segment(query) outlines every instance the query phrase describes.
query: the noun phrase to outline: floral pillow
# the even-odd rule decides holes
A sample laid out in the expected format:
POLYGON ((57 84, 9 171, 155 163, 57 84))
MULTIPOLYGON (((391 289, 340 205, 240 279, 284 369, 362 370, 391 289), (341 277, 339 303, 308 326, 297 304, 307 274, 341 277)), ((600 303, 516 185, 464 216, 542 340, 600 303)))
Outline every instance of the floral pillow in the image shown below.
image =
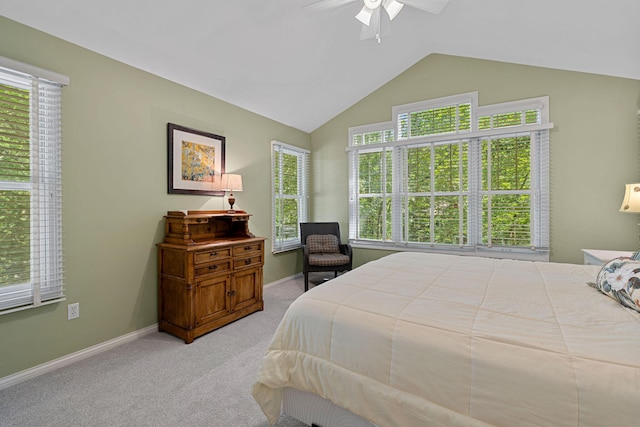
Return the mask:
POLYGON ((605 264, 597 275, 596 284, 591 284, 603 293, 618 301, 624 306, 640 312, 640 261, 631 258, 621 257, 612 260, 605 264))

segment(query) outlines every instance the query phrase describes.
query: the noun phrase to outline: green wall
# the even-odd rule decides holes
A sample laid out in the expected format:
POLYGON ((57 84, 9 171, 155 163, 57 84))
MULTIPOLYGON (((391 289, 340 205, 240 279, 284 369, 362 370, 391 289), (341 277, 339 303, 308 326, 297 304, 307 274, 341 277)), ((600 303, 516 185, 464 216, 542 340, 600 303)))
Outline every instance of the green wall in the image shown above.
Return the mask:
MULTIPOLYGON (((640 215, 618 213, 626 183, 640 182, 639 155, 639 123, 636 112, 640 107, 640 81, 442 55, 430 55, 401 74, 312 133, 313 213, 315 220, 340 220, 343 235, 347 236, 348 218, 348 167, 345 149, 348 143, 348 127, 391 120, 391 106, 474 91, 478 91, 480 106, 547 95, 550 99, 551 120, 555 126, 550 132, 551 226, 551 261, 582 263, 581 248, 637 250, 640 215)), ((384 251, 354 249, 354 263, 358 265, 388 253, 384 251)))
MULTIPOLYGON (((226 136, 226 171, 242 173, 245 191, 237 194, 237 207, 253 214, 250 227, 254 235, 271 237, 270 169, 270 141, 274 139, 310 149, 310 135, 68 43, 0 17, 0 55, 70 76, 70 85, 63 90, 63 214, 66 302, 0 316, 0 378, 156 323, 157 243, 163 239, 163 215, 170 209, 223 209, 223 198, 167 194, 167 147, 166 124, 170 122, 226 136), (80 319, 67 321, 67 303, 80 302, 80 319)), ((301 270, 297 252, 271 256, 269 239, 266 246, 265 284, 292 275, 301 270)))

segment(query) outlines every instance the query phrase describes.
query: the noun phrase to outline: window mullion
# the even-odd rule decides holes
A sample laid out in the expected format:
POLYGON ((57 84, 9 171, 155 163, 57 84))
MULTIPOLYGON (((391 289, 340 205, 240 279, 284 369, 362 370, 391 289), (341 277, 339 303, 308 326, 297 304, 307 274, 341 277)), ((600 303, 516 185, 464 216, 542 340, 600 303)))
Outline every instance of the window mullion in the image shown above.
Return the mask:
POLYGON ((272 143, 271 162, 271 169, 272 195, 273 199, 272 208, 272 226, 273 246, 276 247, 279 245, 279 241, 277 239, 277 235, 279 237, 277 220, 278 216, 278 188, 276 188, 279 181, 276 177, 276 173, 279 169, 278 165, 278 146, 272 143))
POLYGON ((464 193, 465 181, 468 177, 464 176, 463 157, 463 140, 458 141, 458 194, 459 192, 458 199, 458 242, 460 246, 464 246, 464 224, 466 220, 464 213, 464 193))
POLYGON ((358 184, 359 168, 358 164, 359 152, 348 152, 348 158, 350 171, 349 184, 349 239, 357 239, 359 236, 359 197, 358 184))
POLYGON ((429 211, 430 220, 429 229, 430 227, 429 236, 429 242, 432 246, 434 244, 435 226, 435 178, 435 144, 429 144, 430 152, 430 197, 430 213, 429 211))
POLYGON ((482 180, 482 159, 481 140, 476 138, 469 141, 469 155, 468 166, 469 170, 468 191, 468 235, 467 244, 471 246, 477 246, 482 240, 482 200, 481 196, 482 180))
POLYGON ((403 219, 402 224, 398 224, 398 226, 402 231, 402 242, 408 242, 410 234, 409 217, 410 217, 409 190, 409 182, 408 173, 409 169, 408 160, 409 150, 405 147, 399 149, 402 155, 401 159, 402 159, 400 174, 401 179, 400 184, 401 197, 400 202, 402 216, 398 216, 403 219))
POLYGON ((540 149, 541 145, 539 139, 539 132, 532 132, 530 142, 531 183, 530 188, 531 199, 530 214, 531 222, 530 227, 533 247, 540 247, 544 246, 541 238, 543 233, 541 225, 542 207, 541 192, 540 149))
POLYGON ((284 206, 284 182, 284 159, 283 147, 280 145, 278 153, 278 187, 277 196, 278 204, 277 202, 278 215, 279 221, 276 221, 277 227, 277 234, 280 247, 282 248, 284 244, 283 227, 283 223, 282 221, 284 213, 283 204, 284 206))
POLYGON ((491 248, 492 244, 492 206, 493 198, 492 189, 493 191, 492 182, 492 139, 487 139, 487 150, 486 154, 487 158, 486 173, 486 186, 487 208, 486 214, 487 228, 487 240, 486 245, 491 248))
POLYGON ((42 244, 40 218, 40 196, 42 189, 40 178, 40 171, 42 167, 40 160, 40 140, 39 105, 39 88, 36 80, 32 80, 31 95, 31 130, 30 134, 31 146, 30 158, 31 160, 31 182, 32 186, 31 197, 31 260, 31 278, 33 297, 32 305, 37 306, 41 305, 40 290, 40 279, 42 267, 40 260, 42 251, 40 245, 42 244))
POLYGON ((391 148, 392 164, 392 170, 391 219, 391 233, 390 240, 397 242, 406 241, 406 233, 404 225, 406 222, 406 209, 404 205, 404 200, 405 186, 403 183, 405 180, 406 168, 403 166, 407 163, 407 158, 406 150, 399 147, 391 148))
MULTIPOLYGON (((388 193, 386 187, 387 183, 386 170, 386 149, 380 149, 375 151, 379 153, 377 166, 379 175, 372 174, 372 170, 369 169, 370 175, 369 173, 368 181, 372 186, 375 180, 376 189, 379 191, 373 191, 372 187, 369 188, 375 198, 379 198, 380 204, 381 228, 380 232, 381 240, 385 242, 389 238, 387 230, 387 221, 389 221, 386 204, 387 200, 386 198, 388 193)), ((392 179, 392 186, 393 184, 393 177, 392 179)))

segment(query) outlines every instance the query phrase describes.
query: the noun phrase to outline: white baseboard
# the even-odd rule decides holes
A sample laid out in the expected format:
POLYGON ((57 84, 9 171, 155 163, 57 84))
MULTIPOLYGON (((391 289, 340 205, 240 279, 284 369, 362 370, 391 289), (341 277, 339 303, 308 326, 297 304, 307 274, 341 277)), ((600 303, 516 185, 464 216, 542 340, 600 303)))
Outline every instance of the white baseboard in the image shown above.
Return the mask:
POLYGON ((154 332, 158 331, 158 325, 156 324, 144 328, 99 344, 93 346, 45 363, 8 376, 0 379, 0 390, 8 388, 12 386, 68 365, 111 349, 123 344, 137 339, 154 332))
POLYGON ((269 282, 269 283, 264 285, 264 289, 265 288, 273 286, 298 278, 302 276, 302 273, 298 273, 293 275, 292 275, 278 280, 273 282, 269 282))

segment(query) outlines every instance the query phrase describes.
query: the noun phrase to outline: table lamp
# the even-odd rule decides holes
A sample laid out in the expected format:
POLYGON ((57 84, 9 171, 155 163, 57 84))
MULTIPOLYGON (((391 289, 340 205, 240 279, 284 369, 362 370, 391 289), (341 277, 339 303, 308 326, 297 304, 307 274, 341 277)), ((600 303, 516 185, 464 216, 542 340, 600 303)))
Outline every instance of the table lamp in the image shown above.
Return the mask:
MULTIPOLYGON (((625 195, 619 212, 640 213, 640 183, 635 183, 631 184, 626 184, 625 195)), ((633 259, 640 259, 640 250, 633 255, 633 259)))
POLYGON ((236 200, 233 194, 234 191, 243 191, 242 178, 241 174, 229 174, 223 173, 221 176, 220 185, 219 189, 226 192, 229 191, 228 200, 230 206, 229 213, 236 212, 233 208, 236 200))

